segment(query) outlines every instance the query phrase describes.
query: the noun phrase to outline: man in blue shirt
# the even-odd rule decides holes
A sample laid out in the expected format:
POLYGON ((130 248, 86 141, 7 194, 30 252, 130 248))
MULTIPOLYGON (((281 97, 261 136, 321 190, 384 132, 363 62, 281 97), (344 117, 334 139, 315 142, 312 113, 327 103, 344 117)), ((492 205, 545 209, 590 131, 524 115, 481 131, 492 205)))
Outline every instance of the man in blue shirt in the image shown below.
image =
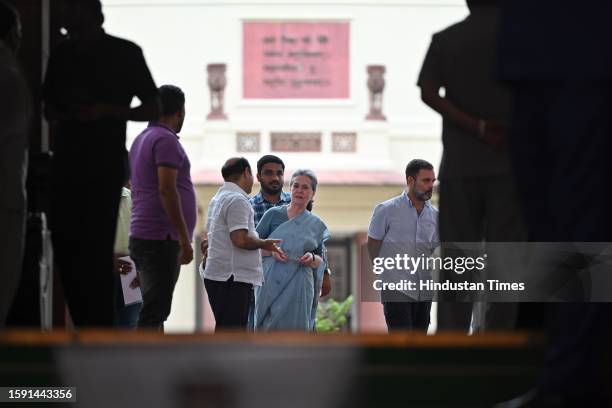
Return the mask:
MULTIPOLYGON (((438 211, 429 201, 432 195, 435 176, 432 164, 424 160, 414 159, 406 166, 407 190, 400 195, 379 204, 374 209, 368 232, 368 252, 373 262, 377 264, 376 258, 394 258, 399 254, 413 257, 430 256, 439 243, 438 228, 438 211)), ((413 286, 398 290, 383 290, 381 294, 386 322, 389 330, 428 330, 432 300, 432 292, 420 290, 419 281, 431 279, 431 273, 424 268, 415 271, 401 270, 397 265, 383 272, 383 282, 394 284, 410 281, 413 286)))
POLYGON ((265 155, 258 160, 257 165, 257 180, 259 181, 261 188, 260 192, 249 200, 254 209, 255 217, 254 215, 255 227, 259 223, 265 212, 269 209, 276 206, 281 206, 289 204, 291 200, 290 194, 282 191, 285 166, 283 162, 279 157, 272 155, 265 155))

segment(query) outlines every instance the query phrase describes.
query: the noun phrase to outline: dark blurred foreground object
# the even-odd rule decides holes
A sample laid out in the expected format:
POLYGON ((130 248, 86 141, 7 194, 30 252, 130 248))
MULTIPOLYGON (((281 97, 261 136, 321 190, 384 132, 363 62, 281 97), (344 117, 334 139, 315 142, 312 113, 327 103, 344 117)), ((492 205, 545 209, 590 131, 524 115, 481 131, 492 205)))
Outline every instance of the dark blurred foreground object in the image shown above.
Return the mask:
POLYGON ((25 327, 50 329, 52 324, 50 315, 52 311, 53 261, 50 234, 47 223, 47 215, 49 211, 50 185, 50 177, 52 162, 52 153, 36 153, 30 152, 27 182, 28 211, 22 272, 18 289, 7 319, 7 327, 25 327))
POLYGON ((30 127, 32 105, 30 98, 30 91, 20 65, 17 60, 16 55, 21 43, 21 26, 19 14, 13 6, 1 0, 0 7, 0 180, 0 331, 4 327, 7 315, 18 286, 23 256, 26 212, 26 198, 25 183, 27 171, 28 132, 30 127))
MULTIPOLYGON (((506 131, 510 108, 510 94, 495 75, 499 8, 496 0, 467 0, 470 11, 468 17, 434 34, 419 75, 418 84, 423 102, 440 114, 443 120, 442 140, 444 148, 440 170, 440 238, 443 243, 468 242, 481 242, 491 256, 494 248, 486 243, 526 241, 526 231, 519 208, 515 183, 506 146, 506 131), (444 87, 444 96, 439 94, 444 87)), ((464 302, 457 294, 439 293, 441 301, 437 304, 438 330, 456 330, 480 332, 486 330, 512 330, 515 326, 518 304, 507 302, 464 302)), ((480 280, 485 277, 460 275, 452 271, 440 271, 440 281, 480 280)), ((443 247, 442 255, 457 258, 471 255, 448 245, 443 247)), ((504 275, 500 269, 488 265, 485 279, 494 279, 504 275)), ((507 250, 494 254, 498 258, 511 256, 507 250)), ((508 259, 502 265, 511 265, 516 260, 508 259)))
MULTIPOLYGON (((78 408, 129 408, 136 407, 159 408, 278 408, 388 408, 392 407, 439 408, 485 408, 502 398, 508 398, 528 386, 537 373, 541 359, 541 345, 539 339, 527 333, 491 334, 468 336, 461 334, 443 334, 435 336, 403 332, 370 335, 289 333, 230 333, 179 335, 143 331, 128 332, 79 330, 75 332, 59 331, 42 335, 38 332, 8 332, 0 335, 0 383, 5 386, 48 385, 77 387, 78 408)), ((70 408, 75 404, 53 405, 70 408)))
MULTIPOLYGON (((517 178, 522 207, 527 221, 531 241, 550 242, 612 242, 612 189, 607 187, 612 170, 612 160, 608 157, 612 147, 612 50, 609 43, 612 33, 612 3, 602 0, 588 0, 578 3, 567 0, 513 0, 503 3, 499 71, 514 91, 515 101, 510 149, 517 178)), ((565 303, 549 305, 548 328, 548 343, 544 373, 532 394, 523 396, 523 401, 510 402, 499 407, 564 406, 612 406, 612 363, 611 359, 612 329, 612 303, 565 303)))
POLYGON ((147 66, 141 49, 134 43, 108 35, 103 30, 104 17, 100 0, 63 0, 63 23, 69 35, 50 53, 43 89, 46 119, 56 127, 52 180, 51 209, 49 216, 54 252, 70 312, 76 327, 112 327, 114 320, 114 277, 113 246, 122 185, 127 178, 125 140, 127 120, 147 121, 156 119, 159 113, 157 90, 147 66), (135 95, 143 103, 133 109, 129 105, 135 95))

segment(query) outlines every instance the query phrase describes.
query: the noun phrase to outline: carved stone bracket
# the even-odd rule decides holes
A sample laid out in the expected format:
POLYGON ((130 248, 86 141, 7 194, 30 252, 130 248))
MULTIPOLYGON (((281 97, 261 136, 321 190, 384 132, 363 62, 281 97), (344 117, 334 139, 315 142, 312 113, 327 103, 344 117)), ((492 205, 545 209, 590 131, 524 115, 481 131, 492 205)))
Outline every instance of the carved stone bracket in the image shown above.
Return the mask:
POLYGON ((207 117, 210 120, 226 120, 227 118, 224 112, 224 92, 226 84, 226 64, 208 64, 207 66, 208 80, 207 81, 210 92, 210 98, 211 110, 207 117))
POLYGON ((386 70, 384 65, 369 65, 367 68, 368 77, 367 84, 369 92, 369 100, 370 106, 368 115, 366 116, 366 120, 378 120, 385 121, 386 119, 382 112, 382 102, 385 83, 384 74, 386 70))

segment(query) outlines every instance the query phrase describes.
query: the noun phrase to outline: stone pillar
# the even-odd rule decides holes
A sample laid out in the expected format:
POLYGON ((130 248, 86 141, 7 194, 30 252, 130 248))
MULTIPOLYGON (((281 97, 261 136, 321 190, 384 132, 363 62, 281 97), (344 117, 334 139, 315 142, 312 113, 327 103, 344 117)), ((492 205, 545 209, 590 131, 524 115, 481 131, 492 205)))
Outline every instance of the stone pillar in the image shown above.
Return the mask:
POLYGON ((208 120, 227 120, 227 117, 224 112, 224 91, 226 84, 226 78, 225 74, 226 70, 226 64, 208 64, 207 67, 208 79, 207 81, 210 92, 210 98, 211 110, 207 117, 208 120))
POLYGON ((366 116, 366 120, 376 120, 385 121, 386 119, 382 112, 382 98, 385 85, 384 74, 386 70, 384 65, 369 65, 367 68, 368 77, 367 84, 369 92, 369 100, 370 106, 368 115, 366 116))

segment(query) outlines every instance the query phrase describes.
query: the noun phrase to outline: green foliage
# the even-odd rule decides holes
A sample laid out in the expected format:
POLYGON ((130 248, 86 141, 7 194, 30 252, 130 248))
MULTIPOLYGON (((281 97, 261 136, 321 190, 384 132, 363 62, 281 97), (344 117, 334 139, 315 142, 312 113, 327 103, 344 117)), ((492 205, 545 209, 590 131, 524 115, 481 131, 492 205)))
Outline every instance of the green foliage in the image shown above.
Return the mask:
POLYGON ((350 294, 345 300, 340 303, 333 299, 329 299, 323 302, 320 302, 317 309, 317 313, 316 328, 317 332, 335 332, 340 331, 343 326, 347 323, 347 317, 350 311, 351 306, 353 302, 353 298, 350 294))

